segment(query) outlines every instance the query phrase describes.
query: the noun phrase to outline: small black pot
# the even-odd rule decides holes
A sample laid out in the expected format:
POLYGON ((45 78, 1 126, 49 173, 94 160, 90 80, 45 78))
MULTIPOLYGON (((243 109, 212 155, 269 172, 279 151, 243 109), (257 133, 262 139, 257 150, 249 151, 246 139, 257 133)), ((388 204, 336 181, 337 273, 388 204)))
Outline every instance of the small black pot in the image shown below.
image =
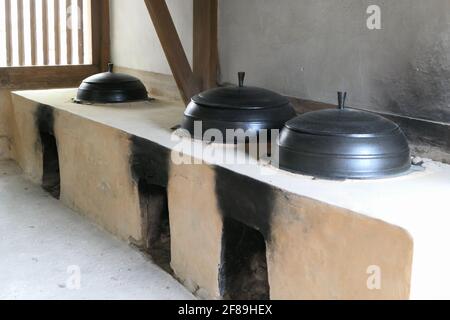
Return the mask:
POLYGON ((84 80, 78 90, 76 102, 83 103, 120 103, 140 101, 148 100, 148 94, 146 88, 140 80, 132 76, 120 73, 113 73, 113 64, 108 65, 109 70, 110 71, 94 75, 84 80))
MULTIPOLYGON (((185 112, 182 128, 190 132, 191 136, 196 139, 202 140, 206 131, 212 129, 219 130, 225 139, 227 135, 227 129, 234 130, 240 129, 258 135, 260 131, 264 129, 268 130, 277 129, 281 130, 286 122, 296 116, 295 110, 288 99, 274 92, 261 88, 244 86, 245 73, 241 72, 239 75, 239 86, 235 87, 226 87, 216 88, 202 93, 193 97, 191 102, 185 112), (194 136, 194 123, 201 120, 202 124, 201 136, 194 136)), ((236 143, 236 141, 223 141, 229 143, 236 143)))

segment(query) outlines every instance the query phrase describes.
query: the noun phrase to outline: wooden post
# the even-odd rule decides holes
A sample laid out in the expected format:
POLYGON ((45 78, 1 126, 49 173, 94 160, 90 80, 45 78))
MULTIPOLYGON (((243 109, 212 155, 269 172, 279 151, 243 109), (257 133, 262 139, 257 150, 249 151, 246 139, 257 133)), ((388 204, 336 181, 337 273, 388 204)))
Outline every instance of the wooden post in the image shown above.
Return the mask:
POLYGON ((166 56, 176 82, 183 100, 187 105, 192 97, 193 96, 201 91, 201 87, 191 68, 175 26, 165 0, 144 0, 166 56))
POLYGON ((193 68, 194 74, 200 81, 203 91, 217 86, 218 56, 218 0, 194 0, 194 18, 193 41, 193 68))
POLYGON ((12 29, 11 8, 11 0, 6 0, 5 3, 5 19, 6 39, 6 46, 7 62, 7 66, 12 66, 13 61, 12 48, 12 29))
POLYGON ((95 0, 91 2, 92 20, 92 44, 93 64, 99 67, 100 71, 107 71, 107 66, 110 61, 110 33, 109 10, 109 0, 95 0))

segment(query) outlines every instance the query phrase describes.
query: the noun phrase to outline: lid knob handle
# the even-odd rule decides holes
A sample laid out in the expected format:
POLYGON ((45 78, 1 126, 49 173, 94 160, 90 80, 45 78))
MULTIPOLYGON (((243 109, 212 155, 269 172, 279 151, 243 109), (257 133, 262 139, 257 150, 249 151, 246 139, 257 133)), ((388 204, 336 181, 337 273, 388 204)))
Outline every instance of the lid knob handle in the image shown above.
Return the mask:
POLYGON ((108 63, 108 72, 113 72, 114 64, 112 63, 108 63))
POLYGON ((239 72, 238 75, 239 83, 239 87, 244 87, 244 82, 246 73, 244 72, 239 72))
POLYGON ((338 92, 338 107, 340 110, 344 110, 345 108, 346 101, 347 97, 347 92, 338 92))

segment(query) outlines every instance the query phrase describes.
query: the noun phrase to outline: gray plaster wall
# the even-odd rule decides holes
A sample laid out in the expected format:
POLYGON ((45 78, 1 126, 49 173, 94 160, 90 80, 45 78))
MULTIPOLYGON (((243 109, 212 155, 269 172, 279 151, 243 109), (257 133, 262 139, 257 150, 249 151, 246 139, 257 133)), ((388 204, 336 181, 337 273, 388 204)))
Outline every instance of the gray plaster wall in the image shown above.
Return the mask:
MULTIPOLYGON (((236 83, 238 71, 247 71, 247 84, 262 86, 290 96, 330 103, 336 102, 336 90, 347 90, 349 94, 349 105, 370 110, 389 112, 401 115, 450 123, 450 0, 219 0, 219 37, 221 72, 220 81, 236 83), (368 30, 367 25, 367 9, 369 5, 378 5, 381 9, 381 30, 368 30)), ((143 0, 111 0, 111 26, 113 60, 117 65, 130 68, 167 74, 171 72, 150 19, 143 0)), ((192 58, 193 0, 166 0, 188 57, 192 58)))
POLYGON ((347 90, 349 94, 349 105, 361 108, 450 123, 450 0, 226 0, 220 0, 220 43, 221 81, 235 83, 238 79, 236 73, 242 70, 247 72, 247 83, 272 89, 287 95, 329 103, 336 102, 336 90, 347 90), (375 4, 381 7, 381 30, 368 30, 367 25, 367 7, 375 4))

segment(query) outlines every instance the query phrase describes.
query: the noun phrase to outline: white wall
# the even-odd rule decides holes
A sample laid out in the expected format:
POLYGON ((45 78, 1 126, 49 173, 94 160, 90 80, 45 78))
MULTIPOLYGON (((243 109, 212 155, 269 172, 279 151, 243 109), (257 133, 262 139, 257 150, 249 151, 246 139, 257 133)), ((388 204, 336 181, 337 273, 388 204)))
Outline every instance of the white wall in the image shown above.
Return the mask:
MULTIPOLYGON (((158 38, 143 0, 111 0, 111 35, 112 61, 118 66, 166 74, 171 74, 171 72, 158 38)), ((193 0, 167 0, 168 5, 184 47, 189 59, 192 63, 192 57, 193 7, 193 0)))

